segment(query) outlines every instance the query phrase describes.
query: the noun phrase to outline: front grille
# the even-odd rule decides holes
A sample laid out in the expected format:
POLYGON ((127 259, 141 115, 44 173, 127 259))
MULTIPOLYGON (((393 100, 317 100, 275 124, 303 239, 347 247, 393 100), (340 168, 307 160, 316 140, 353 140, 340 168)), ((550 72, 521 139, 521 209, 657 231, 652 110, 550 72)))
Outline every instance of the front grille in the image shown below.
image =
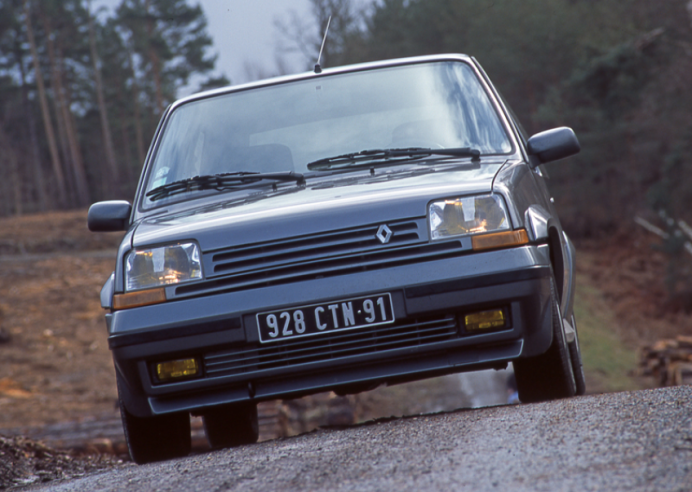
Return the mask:
POLYGON ((266 270, 259 270, 187 285, 176 288, 176 295, 189 295, 197 293, 210 293, 216 291, 231 291, 279 284, 309 279, 321 278, 420 262, 433 260, 458 255, 461 250, 461 241, 449 241, 443 243, 419 245, 406 248, 389 249, 371 252, 367 254, 356 254, 333 258, 318 259, 297 264, 291 264, 266 270))
POLYGON ((425 219, 386 223, 393 233, 387 244, 383 244, 375 236, 381 224, 327 232, 306 236, 289 238, 271 242, 249 244, 203 254, 206 281, 176 287, 175 296, 187 296, 241 290, 312 279, 316 279, 451 257, 462 253, 462 245, 460 240, 431 243, 427 241, 427 223, 425 219))
POLYGON ((343 230, 331 231, 319 234, 241 246, 205 255, 205 265, 208 278, 221 275, 234 274, 260 269, 269 270, 286 265, 322 258, 331 258, 360 253, 367 253, 384 247, 388 249, 419 242, 421 235, 417 221, 407 221, 388 224, 393 233, 386 247, 376 237, 379 224, 343 230))
POLYGON ((397 349, 417 347, 458 338, 459 334, 455 314, 398 322, 392 325, 373 327, 312 337, 265 345, 258 344, 241 348, 235 348, 204 355, 205 376, 212 377, 246 374, 281 367, 294 367, 313 362, 333 361, 348 357, 377 353, 397 349))

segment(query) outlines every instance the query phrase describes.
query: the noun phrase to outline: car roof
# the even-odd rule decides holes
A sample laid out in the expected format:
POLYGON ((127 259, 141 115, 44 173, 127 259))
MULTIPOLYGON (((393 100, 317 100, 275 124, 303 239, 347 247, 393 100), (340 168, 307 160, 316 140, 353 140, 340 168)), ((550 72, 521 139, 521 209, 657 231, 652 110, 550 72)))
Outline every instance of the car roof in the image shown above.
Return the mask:
POLYGON ((475 60, 466 54, 442 54, 400 58, 341 66, 333 68, 323 68, 320 73, 310 71, 297 74, 275 77, 252 82, 204 91, 180 99, 174 102, 169 108, 169 111, 180 105, 214 96, 269 86, 293 81, 313 79, 337 74, 411 64, 439 61, 461 61, 474 65, 475 60))

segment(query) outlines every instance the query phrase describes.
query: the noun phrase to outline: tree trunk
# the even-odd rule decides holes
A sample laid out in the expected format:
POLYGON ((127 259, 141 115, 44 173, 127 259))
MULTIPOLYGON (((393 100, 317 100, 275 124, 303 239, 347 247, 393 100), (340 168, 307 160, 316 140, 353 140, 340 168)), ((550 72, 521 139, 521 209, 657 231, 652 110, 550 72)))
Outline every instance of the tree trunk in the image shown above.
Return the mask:
POLYGON ((87 10, 89 33, 90 50, 94 71, 95 86, 99 111, 106 161, 108 168, 108 173, 111 179, 111 183, 117 194, 120 192, 119 187, 120 178, 118 173, 113 145, 112 138, 103 91, 103 87, 96 46, 93 24, 93 20, 91 14, 91 0, 87 0, 87 10))
POLYGON ((148 49, 148 53, 152 67, 152 75, 155 86, 155 93, 157 116, 161 115, 163 111, 163 97, 161 79, 159 58, 151 42, 154 32, 153 20, 149 13, 150 7, 150 0, 145 0, 145 10, 147 22, 148 49))
MULTIPOLYGON (((123 159, 124 181, 128 188, 134 181, 132 160, 131 157, 131 143, 127 121, 127 116, 124 108, 124 104, 118 106, 117 117, 123 152, 121 155, 121 159, 123 159)), ((118 99, 121 101, 125 102, 126 97, 123 93, 121 85, 117 83, 118 99)))
POLYGON ((11 145, 11 140, 5 133, 1 126, 0 128, 0 160, 6 160, 9 164, 10 180, 13 191, 13 205, 14 214, 18 216, 22 215, 22 207, 21 180, 19 175, 18 162, 15 152, 11 145))
POLYGON ((45 88, 40 68, 37 50, 31 22, 31 14, 28 0, 24 0, 25 23, 33 61, 35 75, 39 96, 44 124, 49 146, 51 161, 56 180, 59 204, 63 207, 67 206, 67 199, 65 182, 49 110, 45 88))
POLYGON ((34 183, 38 202, 39 211, 43 212, 47 210, 47 199, 44 174, 39 154, 39 147, 34 116, 28 97, 25 68, 23 63, 21 46, 17 45, 15 54, 19 70, 20 76, 23 106, 27 119, 29 138, 31 149, 31 153, 34 183))
POLYGON ((2 156, 0 154, 0 216, 9 216, 12 214, 11 195, 10 185, 9 184, 10 180, 6 177, 5 172, 7 167, 2 160, 2 156))
POLYGON ((132 74, 132 88, 134 108, 134 119, 136 135, 136 139, 138 163, 139 166, 143 165, 145 157, 143 133, 141 119, 141 115, 139 101, 140 92, 134 65, 134 62, 132 54, 132 49, 128 46, 128 56, 130 67, 132 74))
MULTIPOLYGON (((90 201, 89 190, 86 176, 86 172, 80 147, 78 141, 78 136, 76 128, 76 122, 74 114, 69 109, 71 106, 71 94, 69 90, 69 86, 66 86, 61 79, 60 83, 65 103, 66 113, 66 120, 68 131, 69 142, 73 153, 75 157, 74 166, 74 171, 76 180, 78 187, 79 198, 81 206, 88 206, 90 201)), ((64 73, 64 70, 60 70, 60 73, 64 73)), ((62 61, 62 56, 59 60, 62 61)))
POLYGON ((60 147, 65 165, 65 170, 67 174, 67 181, 70 200, 69 206, 79 205, 79 198, 78 187, 74 170, 74 161, 75 157, 72 148, 69 143, 65 105, 61 88, 60 78, 58 75, 58 68, 55 59, 56 58, 54 46, 52 29, 45 14, 39 8, 39 17, 43 24, 46 35, 46 45, 49 62, 50 74, 53 97, 53 104, 55 108, 56 116, 56 124, 60 147), (78 198, 75 204, 75 198, 78 198))
POLYGON ((62 127, 66 141, 75 189, 76 197, 78 206, 86 206, 89 201, 88 190, 81 151, 79 147, 73 116, 70 110, 70 102, 66 94, 62 76, 63 71, 62 57, 56 54, 52 36, 52 30, 48 19, 45 14, 39 13, 45 27, 47 38, 47 45, 54 89, 55 102, 59 115, 58 122, 62 117, 62 127))

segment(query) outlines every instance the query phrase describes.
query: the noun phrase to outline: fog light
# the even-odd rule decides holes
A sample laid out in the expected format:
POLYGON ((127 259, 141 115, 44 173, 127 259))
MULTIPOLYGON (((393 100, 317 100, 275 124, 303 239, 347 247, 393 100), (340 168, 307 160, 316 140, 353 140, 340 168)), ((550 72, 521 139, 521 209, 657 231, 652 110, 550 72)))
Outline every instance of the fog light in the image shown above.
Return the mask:
POLYGON ((182 359, 160 363, 156 364, 156 370, 157 376, 160 381, 163 381, 197 375, 199 372, 199 367, 196 359, 192 358, 188 359, 182 359))
POLYGON ((469 314, 465 316, 465 326, 467 330, 472 331, 485 330, 504 327, 506 324, 506 317, 503 309, 494 309, 496 310, 491 310, 473 313, 469 314))

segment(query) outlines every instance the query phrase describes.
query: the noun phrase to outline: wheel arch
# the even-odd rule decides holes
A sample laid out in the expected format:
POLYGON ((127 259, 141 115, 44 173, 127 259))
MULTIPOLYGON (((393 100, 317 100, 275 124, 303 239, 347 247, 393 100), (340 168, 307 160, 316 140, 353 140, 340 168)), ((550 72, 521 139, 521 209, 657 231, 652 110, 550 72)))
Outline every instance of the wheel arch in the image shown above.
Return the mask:
POLYGON ((560 308, 565 318, 572 315, 575 280, 574 275, 574 247, 571 241, 561 228, 558 222, 546 209, 539 205, 532 205, 525 211, 525 224, 530 236, 533 241, 547 243, 550 251, 550 261, 555 277, 557 288, 557 293, 560 300, 560 308))

